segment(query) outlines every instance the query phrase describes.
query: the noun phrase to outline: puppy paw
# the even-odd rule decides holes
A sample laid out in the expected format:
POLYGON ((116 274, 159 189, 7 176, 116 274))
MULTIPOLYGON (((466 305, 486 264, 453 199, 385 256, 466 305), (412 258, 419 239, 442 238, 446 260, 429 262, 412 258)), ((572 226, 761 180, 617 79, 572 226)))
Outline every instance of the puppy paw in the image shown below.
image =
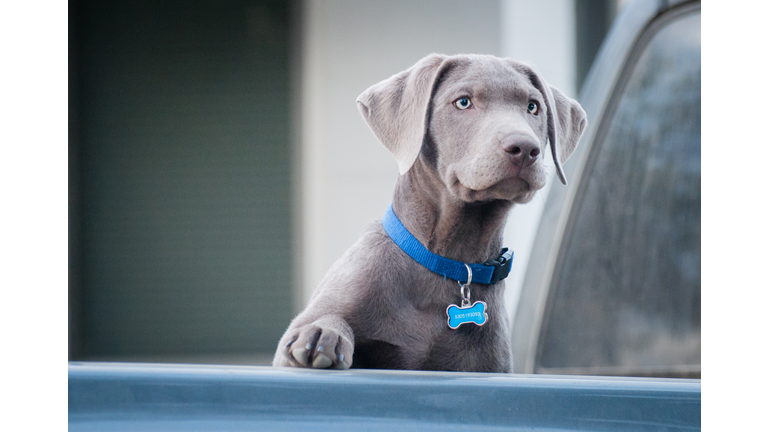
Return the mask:
POLYGON ((343 334, 345 329, 339 329, 316 322, 299 328, 290 334, 281 348, 283 355, 293 366, 322 369, 348 369, 352 363, 353 349, 353 342, 343 334))

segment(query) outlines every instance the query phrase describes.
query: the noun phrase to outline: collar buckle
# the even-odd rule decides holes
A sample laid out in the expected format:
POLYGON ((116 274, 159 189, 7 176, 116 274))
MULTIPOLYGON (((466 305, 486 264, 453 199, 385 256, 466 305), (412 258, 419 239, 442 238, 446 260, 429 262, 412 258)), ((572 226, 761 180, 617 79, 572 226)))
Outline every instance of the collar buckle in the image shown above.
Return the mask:
POLYGON ((494 259, 488 261, 483 265, 494 267, 494 271, 488 284, 494 284, 501 280, 505 279, 510 274, 511 266, 513 260, 514 252, 507 249, 509 248, 502 248, 500 256, 494 259))

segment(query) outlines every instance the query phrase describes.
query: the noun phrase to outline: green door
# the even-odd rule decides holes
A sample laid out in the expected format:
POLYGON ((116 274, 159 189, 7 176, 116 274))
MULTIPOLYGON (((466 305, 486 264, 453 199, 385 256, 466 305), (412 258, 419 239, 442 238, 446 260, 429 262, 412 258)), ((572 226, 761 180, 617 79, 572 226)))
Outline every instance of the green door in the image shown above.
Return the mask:
POLYGON ((174 359, 198 355, 217 356, 271 354, 292 316, 291 199, 289 128, 288 9, 285 2, 245 1, 81 1, 72 7, 70 61, 71 115, 76 117, 70 136, 72 181, 69 198, 78 207, 72 216, 70 260, 75 262, 70 291, 71 333, 78 345, 74 359, 174 359))

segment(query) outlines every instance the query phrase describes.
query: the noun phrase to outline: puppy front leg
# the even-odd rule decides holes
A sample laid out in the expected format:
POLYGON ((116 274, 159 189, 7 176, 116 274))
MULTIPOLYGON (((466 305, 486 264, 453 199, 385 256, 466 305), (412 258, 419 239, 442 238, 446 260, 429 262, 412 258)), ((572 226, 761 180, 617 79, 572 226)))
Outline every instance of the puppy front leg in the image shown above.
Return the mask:
POLYGON ((273 366, 288 366, 317 368, 348 369, 352 363, 354 347, 354 336, 351 328, 339 315, 326 315, 309 324, 289 329, 280 340, 278 349, 273 361, 273 366))

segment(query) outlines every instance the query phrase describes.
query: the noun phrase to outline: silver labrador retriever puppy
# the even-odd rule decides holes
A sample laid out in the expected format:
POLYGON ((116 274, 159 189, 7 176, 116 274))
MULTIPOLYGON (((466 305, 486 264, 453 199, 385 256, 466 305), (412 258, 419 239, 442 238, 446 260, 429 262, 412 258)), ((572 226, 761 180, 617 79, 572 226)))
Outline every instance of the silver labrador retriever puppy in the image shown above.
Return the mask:
POLYGON ((280 341, 272 365, 345 369, 350 367, 388 369, 512 372, 512 361, 508 319, 503 300, 505 268, 510 262, 502 250, 502 233, 507 214, 514 203, 527 203, 546 182, 544 155, 547 141, 559 179, 566 184, 561 166, 572 153, 586 126, 586 116, 579 104, 548 84, 527 64, 485 55, 448 56, 431 54, 412 67, 367 89, 357 100, 359 110, 376 136, 394 155, 400 171, 391 208, 384 220, 374 222, 354 245, 333 265, 314 293, 306 309, 295 318, 280 341))

